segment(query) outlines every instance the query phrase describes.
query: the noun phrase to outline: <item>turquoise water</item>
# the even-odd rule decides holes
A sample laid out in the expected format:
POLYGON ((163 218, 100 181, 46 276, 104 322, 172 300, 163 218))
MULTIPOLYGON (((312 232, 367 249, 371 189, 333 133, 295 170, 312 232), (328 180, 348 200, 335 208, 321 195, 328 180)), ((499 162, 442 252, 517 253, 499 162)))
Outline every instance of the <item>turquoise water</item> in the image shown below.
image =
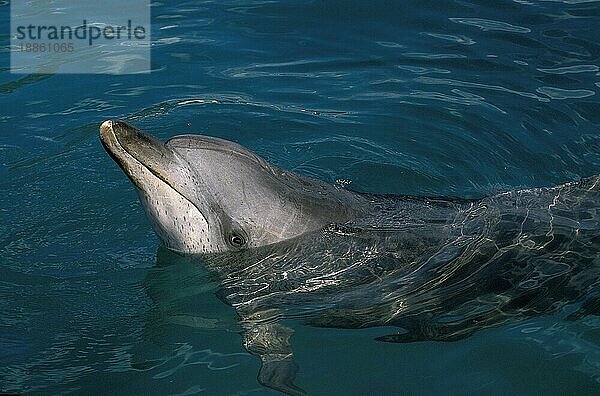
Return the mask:
MULTIPOLYGON (((153 73, 146 75, 112 76, 72 75, 10 75, 8 69, 8 3, 0 5, 2 19, 0 153, 0 390, 49 394, 75 393, 192 394, 270 394, 255 380, 260 361, 243 349, 236 312, 215 296, 218 287, 200 265, 157 265, 173 259, 161 252, 129 181, 102 149, 97 137, 99 123, 108 118, 122 118, 163 139, 182 133, 199 133, 237 141, 279 166, 363 192, 477 197, 508 189, 553 185, 600 173, 600 2, 583 0, 531 1, 312 2, 276 1, 153 3, 153 73)), ((588 394, 600 391, 600 323, 595 315, 571 322, 560 319, 575 307, 484 330, 457 342, 380 343, 372 339, 396 331, 390 328, 351 330, 315 328, 291 321, 295 358, 300 368, 296 383, 311 394, 588 394)))

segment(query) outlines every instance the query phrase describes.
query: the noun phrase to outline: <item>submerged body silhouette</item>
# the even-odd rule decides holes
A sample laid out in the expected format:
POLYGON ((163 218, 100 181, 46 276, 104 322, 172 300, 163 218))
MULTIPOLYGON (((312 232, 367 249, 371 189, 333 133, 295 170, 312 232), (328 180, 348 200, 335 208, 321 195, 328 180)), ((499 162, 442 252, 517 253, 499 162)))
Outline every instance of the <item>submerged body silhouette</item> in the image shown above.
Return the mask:
POLYGON ((556 312, 568 304, 582 303, 581 308, 564 319, 572 321, 598 312, 598 283, 600 279, 600 220, 600 178, 595 177, 552 188, 539 188, 505 193, 479 200, 469 201, 411 197, 369 196, 376 210, 364 217, 342 224, 333 224, 322 230, 275 245, 249 251, 205 256, 201 259, 216 276, 220 284, 219 297, 236 308, 243 324, 246 350, 261 357, 263 365, 259 379, 263 384, 290 394, 302 393, 293 383, 295 369, 290 339, 291 331, 280 323, 285 318, 303 318, 309 325, 342 328, 360 328, 380 326, 398 326, 398 333, 377 337, 379 341, 402 343, 420 341, 455 341, 469 336, 478 330, 535 315, 556 312))

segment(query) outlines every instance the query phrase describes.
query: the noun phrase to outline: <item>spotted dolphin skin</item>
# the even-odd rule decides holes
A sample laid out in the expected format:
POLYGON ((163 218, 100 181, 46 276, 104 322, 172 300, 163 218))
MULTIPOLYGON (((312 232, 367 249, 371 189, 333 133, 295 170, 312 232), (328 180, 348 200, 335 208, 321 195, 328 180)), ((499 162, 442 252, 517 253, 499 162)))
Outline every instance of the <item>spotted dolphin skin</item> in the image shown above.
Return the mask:
POLYGON ((366 211, 367 200, 359 195, 328 184, 279 169, 238 144, 217 138, 193 135, 177 136, 164 143, 142 132, 125 122, 109 120, 100 126, 100 138, 104 147, 133 183, 154 230, 165 246, 180 253, 202 253, 221 252, 263 246, 289 239, 332 223, 345 222, 366 211))
MULTIPOLYGON (((600 177, 596 176, 553 187, 511 191, 475 200, 360 194, 279 169, 236 143, 205 136, 178 136, 163 143, 121 121, 105 121, 100 128, 101 143, 134 184, 153 228, 166 248, 159 249, 158 260, 178 279, 185 279, 202 268, 219 279, 218 297, 234 307, 240 318, 246 350, 260 358, 259 383, 293 396, 306 393, 294 383, 297 367, 293 360, 292 331, 282 320, 300 320, 314 326, 344 328, 395 326, 402 330, 376 338, 381 342, 452 341, 463 339, 484 328, 548 313, 563 314, 565 322, 574 321, 600 312, 600 177), (181 255, 170 252, 218 254, 181 255)), ((148 281, 148 294, 158 299, 181 282, 163 284, 162 278, 148 281)), ((187 323, 203 323, 190 317, 187 323)))

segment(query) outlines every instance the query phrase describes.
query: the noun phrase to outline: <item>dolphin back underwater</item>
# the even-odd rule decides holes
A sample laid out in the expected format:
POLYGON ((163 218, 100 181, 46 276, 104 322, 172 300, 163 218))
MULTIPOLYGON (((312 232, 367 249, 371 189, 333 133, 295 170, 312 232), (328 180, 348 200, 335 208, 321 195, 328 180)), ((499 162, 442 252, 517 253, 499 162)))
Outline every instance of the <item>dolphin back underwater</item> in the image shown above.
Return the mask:
POLYGON ((242 323, 245 348, 262 359, 258 379, 262 384, 288 394, 305 394, 294 382, 296 370, 290 341, 292 330, 280 323, 285 318, 300 318, 315 326, 350 328, 393 326, 401 328, 397 333, 376 338, 381 341, 400 343, 431 340, 450 341, 462 339, 481 329, 538 314, 566 312, 564 320, 575 320, 600 311, 600 176, 552 187, 511 191, 475 200, 361 194, 277 168, 238 144, 216 138, 190 135, 178 136, 163 143, 122 121, 105 121, 99 129, 102 145, 134 184, 152 226, 162 243, 169 249, 183 254, 206 253, 196 257, 220 282, 219 297, 236 308, 242 323))

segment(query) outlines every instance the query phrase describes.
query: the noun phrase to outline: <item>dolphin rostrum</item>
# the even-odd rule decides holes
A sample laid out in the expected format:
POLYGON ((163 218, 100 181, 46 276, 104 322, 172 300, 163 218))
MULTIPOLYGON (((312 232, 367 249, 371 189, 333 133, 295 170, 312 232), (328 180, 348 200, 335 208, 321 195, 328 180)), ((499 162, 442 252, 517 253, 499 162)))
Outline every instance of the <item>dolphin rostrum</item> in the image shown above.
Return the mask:
POLYGON ((280 323, 282 318, 302 318, 311 325, 346 328, 397 326, 405 331, 376 338, 381 341, 399 343, 430 340, 449 341, 466 338, 477 330, 529 316, 558 311, 571 303, 575 306, 565 320, 576 320, 600 310, 600 176, 548 188, 536 188, 507 192, 475 200, 361 194, 279 169, 236 143, 205 136, 178 136, 163 143, 121 121, 105 121, 100 128, 101 143, 134 184, 154 230, 167 248, 182 253, 220 253, 199 256, 210 272, 217 274, 221 284, 219 296, 237 309, 244 330, 244 347, 262 360, 258 380, 266 386, 290 394, 305 394, 293 382, 296 370, 290 341, 292 330, 280 323))

